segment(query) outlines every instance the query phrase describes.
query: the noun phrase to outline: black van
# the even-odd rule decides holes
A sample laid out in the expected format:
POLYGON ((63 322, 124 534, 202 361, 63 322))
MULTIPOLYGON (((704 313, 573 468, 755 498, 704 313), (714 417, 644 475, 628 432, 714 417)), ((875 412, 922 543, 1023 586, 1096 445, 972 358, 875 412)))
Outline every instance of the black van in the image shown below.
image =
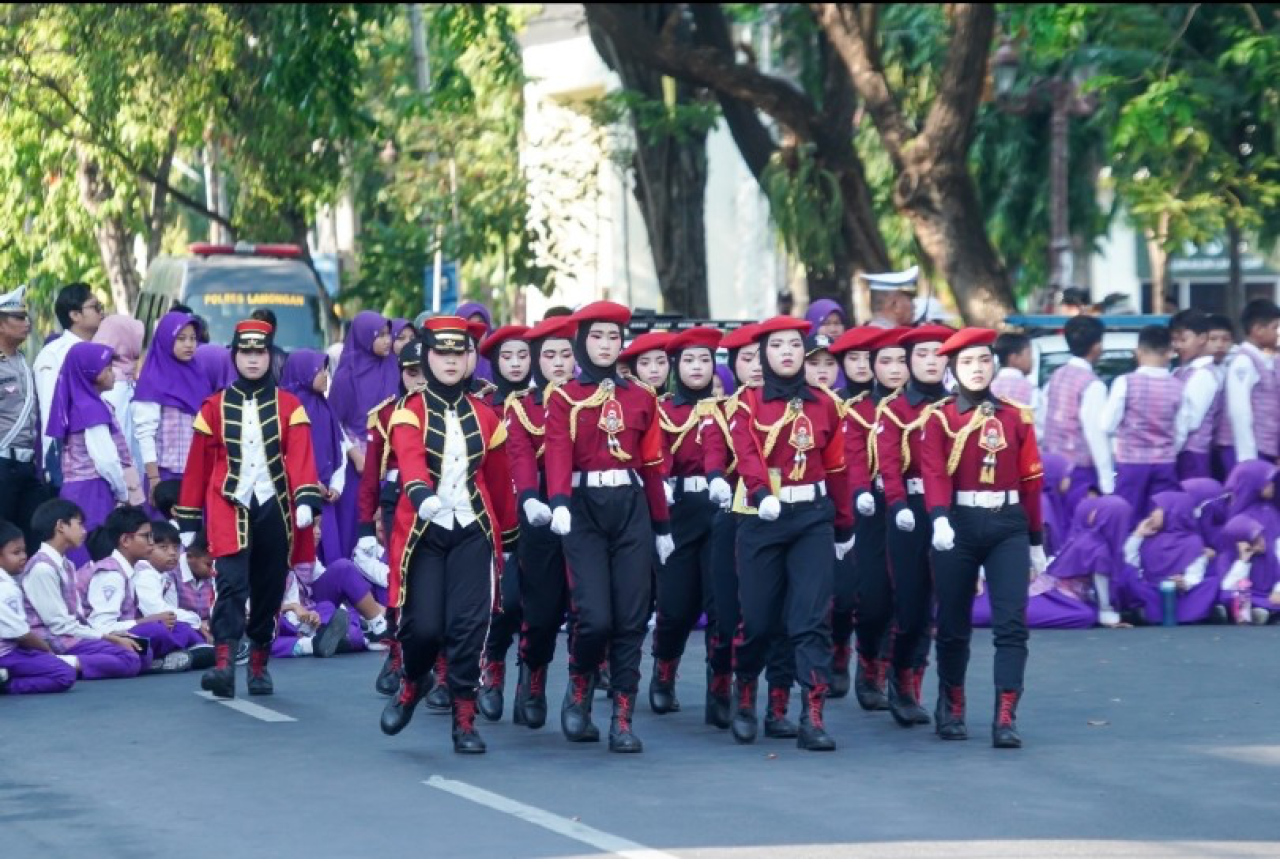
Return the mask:
POLYGON ((300 348, 323 349, 328 345, 327 302, 322 283, 297 246, 273 244, 201 245, 190 245, 190 256, 156 258, 148 270, 133 314, 144 323, 148 342, 156 321, 176 303, 184 304, 207 322, 212 343, 230 344, 235 324, 259 308, 271 309, 279 321, 274 343, 287 352, 300 348))

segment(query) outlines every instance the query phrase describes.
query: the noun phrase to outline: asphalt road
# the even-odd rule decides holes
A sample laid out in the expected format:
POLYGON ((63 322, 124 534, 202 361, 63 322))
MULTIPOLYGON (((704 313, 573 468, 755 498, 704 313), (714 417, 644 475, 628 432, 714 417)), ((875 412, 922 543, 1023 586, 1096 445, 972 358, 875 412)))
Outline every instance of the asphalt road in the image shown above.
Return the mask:
MULTIPOLYGON (((405 733, 390 739, 377 730, 383 700, 372 688, 380 654, 274 662, 277 695, 252 700, 272 722, 198 696, 196 674, 82 684, 65 695, 0 698, 0 857, 405 857, 767 857, 1280 856, 1280 628, 1195 628, 1033 633, 1028 689, 1020 714, 1024 750, 994 751, 986 736, 992 708, 988 635, 980 636, 970 677, 970 742, 942 743, 927 729, 901 729, 885 713, 863 714, 851 699, 829 704, 828 724, 840 747, 834 754, 801 753, 791 741, 766 740, 744 747, 703 723, 701 646, 693 642, 678 686, 684 712, 656 718, 643 701, 635 724, 647 747, 641 756, 610 755, 604 745, 570 745, 558 731, 558 701, 563 689, 563 653, 553 673, 550 724, 536 733, 510 723, 511 671, 506 722, 481 727, 490 753, 466 758, 451 752, 448 718, 421 710, 405 733)), ((607 731, 608 702, 596 703, 596 721, 607 731)), ((931 708, 935 681, 930 671, 925 692, 931 708)))

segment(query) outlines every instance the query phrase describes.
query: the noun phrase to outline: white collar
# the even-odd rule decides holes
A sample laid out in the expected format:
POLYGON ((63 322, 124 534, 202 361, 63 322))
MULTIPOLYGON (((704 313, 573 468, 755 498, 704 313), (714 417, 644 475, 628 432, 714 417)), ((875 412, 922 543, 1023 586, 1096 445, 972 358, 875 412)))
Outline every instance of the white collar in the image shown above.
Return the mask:
POLYGON ((998 371, 997 375, 1013 375, 1019 378, 1025 378, 1025 374, 1013 367, 1001 367, 998 371))
POLYGON ((1165 367, 1140 366, 1135 369, 1134 373, 1148 376, 1164 378, 1170 375, 1169 369, 1165 367))
POLYGON ((1203 355, 1193 360, 1188 366, 1193 369, 1205 367, 1214 365, 1215 360, 1213 355, 1203 355))
POLYGON ((1259 347, 1246 340, 1239 344, 1238 348, 1242 351, 1249 352, 1263 358, 1270 358, 1259 347))
POLYGON ((47 542, 42 542, 39 549, 39 553, 44 553, 53 561, 56 571, 61 575, 64 565, 64 557, 47 542))
POLYGON ((127 577, 132 579, 136 572, 134 568, 120 552, 117 550, 112 553, 111 558, 116 562, 127 577))
POLYGON ((1078 356, 1071 356, 1067 362, 1067 364, 1088 370, 1092 373, 1094 369, 1093 365, 1083 358, 1078 356))

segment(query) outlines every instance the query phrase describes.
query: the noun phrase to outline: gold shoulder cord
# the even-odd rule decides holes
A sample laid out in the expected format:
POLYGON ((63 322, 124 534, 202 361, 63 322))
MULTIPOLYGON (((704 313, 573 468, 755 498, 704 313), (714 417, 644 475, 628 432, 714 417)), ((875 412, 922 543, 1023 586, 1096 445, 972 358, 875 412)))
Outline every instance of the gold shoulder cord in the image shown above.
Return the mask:
POLYGON ((788 402, 786 409, 781 417, 772 425, 763 424, 753 418, 753 425, 756 430, 767 433, 762 452, 766 461, 771 454, 783 429, 792 424, 802 412, 802 407, 796 408, 796 399, 788 402))
MULTIPOLYGON (((571 441, 576 442, 576 423, 578 415, 583 409, 599 407, 611 400, 615 399, 613 387, 600 384, 591 396, 582 400, 575 400, 567 394, 563 387, 558 387, 552 392, 561 395, 571 407, 568 419, 571 441)), ((631 455, 619 449, 609 446, 610 454, 621 461, 631 460, 631 455)))
POLYGON ((954 440, 952 449, 948 458, 947 467, 947 475, 953 475, 957 468, 965 447, 970 436, 981 427, 985 420, 985 416, 976 408, 967 424, 957 432, 951 432, 944 415, 939 411, 938 415, 949 436, 954 440))
POLYGON ((696 427, 700 419, 699 408, 695 406, 691 411, 687 420, 682 424, 677 424, 671 419, 666 410, 658 407, 660 425, 664 432, 676 436, 670 447, 673 454, 680 448, 688 434, 696 427))
POLYGON ((938 410, 949 401, 951 397, 946 397, 927 406, 916 419, 906 424, 899 423, 903 430, 901 445, 901 452, 903 463, 902 467, 904 471, 908 468, 911 462, 911 457, 909 445, 909 439, 910 433, 918 429, 922 429, 928 421, 932 413, 938 410))
POLYGON ((869 477, 874 479, 878 473, 877 451, 875 441, 875 421, 866 421, 855 407, 870 396, 866 391, 849 400, 845 405, 844 414, 852 419, 865 430, 869 477))
POLYGON ((542 456, 545 449, 545 427, 536 427, 528 416, 527 412, 521 398, 513 394, 506 402, 506 410, 514 414, 517 420, 524 429, 532 438, 541 440, 536 450, 536 456, 542 456))

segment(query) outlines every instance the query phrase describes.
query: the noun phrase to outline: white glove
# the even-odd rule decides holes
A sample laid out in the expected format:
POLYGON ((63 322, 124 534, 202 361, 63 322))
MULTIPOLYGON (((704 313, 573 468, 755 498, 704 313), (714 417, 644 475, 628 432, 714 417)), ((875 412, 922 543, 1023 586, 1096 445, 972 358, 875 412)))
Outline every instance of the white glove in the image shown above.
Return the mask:
POLYGON ((955 542, 955 532, 946 517, 939 517, 933 524, 932 546, 937 551, 948 551, 954 548, 955 542))
POLYGON ((552 512, 548 505, 536 498, 528 498, 522 505, 526 518, 531 526, 537 527, 541 527, 552 521, 552 512))
POLYGON ((709 500, 719 506, 723 509, 728 507, 732 498, 732 490, 728 483, 723 478, 717 477, 709 481, 708 492, 709 500))
POLYGON ((842 561, 848 553, 854 546, 856 537, 851 536, 847 542, 843 543, 839 542, 835 543, 835 553, 837 561, 842 561))
POLYGON ((423 501, 418 510, 418 517, 424 521, 431 521, 438 514, 442 507, 442 503, 440 499, 437 495, 433 494, 423 501))
POLYGON ((179 537, 184 548, 189 547, 197 534, 194 532, 181 532, 179 537))
POLYGON ((674 489, 673 484, 667 481, 663 481, 664 494, 668 507, 672 506, 675 502, 674 489))
POLYGON ((909 509, 903 509, 896 514, 895 519, 896 528, 901 531, 910 532, 914 530, 916 524, 913 512, 909 509))
POLYGON ((760 519, 766 521, 775 521, 779 518, 781 511, 781 507, 780 502, 776 496, 768 495, 761 500, 758 507, 758 514, 760 519))
POLYGON ((296 525, 298 529, 305 529, 310 527, 313 522, 313 514, 311 508, 306 505, 302 505, 297 508, 295 516, 296 525))
POLYGON ((1033 571, 1038 575, 1045 572, 1048 564, 1045 552, 1043 546, 1032 546, 1030 550, 1030 556, 1033 571))
POLYGON ((664 535, 656 535, 655 540, 656 547, 660 564, 665 564, 674 550, 674 538, 669 534, 664 535))
POLYGON ((874 496, 868 492, 864 492, 859 494, 856 500, 856 508, 858 513, 863 516, 871 516, 875 514, 876 510, 876 506, 874 496))
POLYGON ((375 557, 381 554, 381 550, 375 536, 366 536, 360 538, 357 543, 356 550, 356 554, 375 557))
POLYGON ((564 536, 571 532, 571 515, 568 508, 563 506, 555 509, 550 520, 550 525, 552 532, 560 536, 564 536))

